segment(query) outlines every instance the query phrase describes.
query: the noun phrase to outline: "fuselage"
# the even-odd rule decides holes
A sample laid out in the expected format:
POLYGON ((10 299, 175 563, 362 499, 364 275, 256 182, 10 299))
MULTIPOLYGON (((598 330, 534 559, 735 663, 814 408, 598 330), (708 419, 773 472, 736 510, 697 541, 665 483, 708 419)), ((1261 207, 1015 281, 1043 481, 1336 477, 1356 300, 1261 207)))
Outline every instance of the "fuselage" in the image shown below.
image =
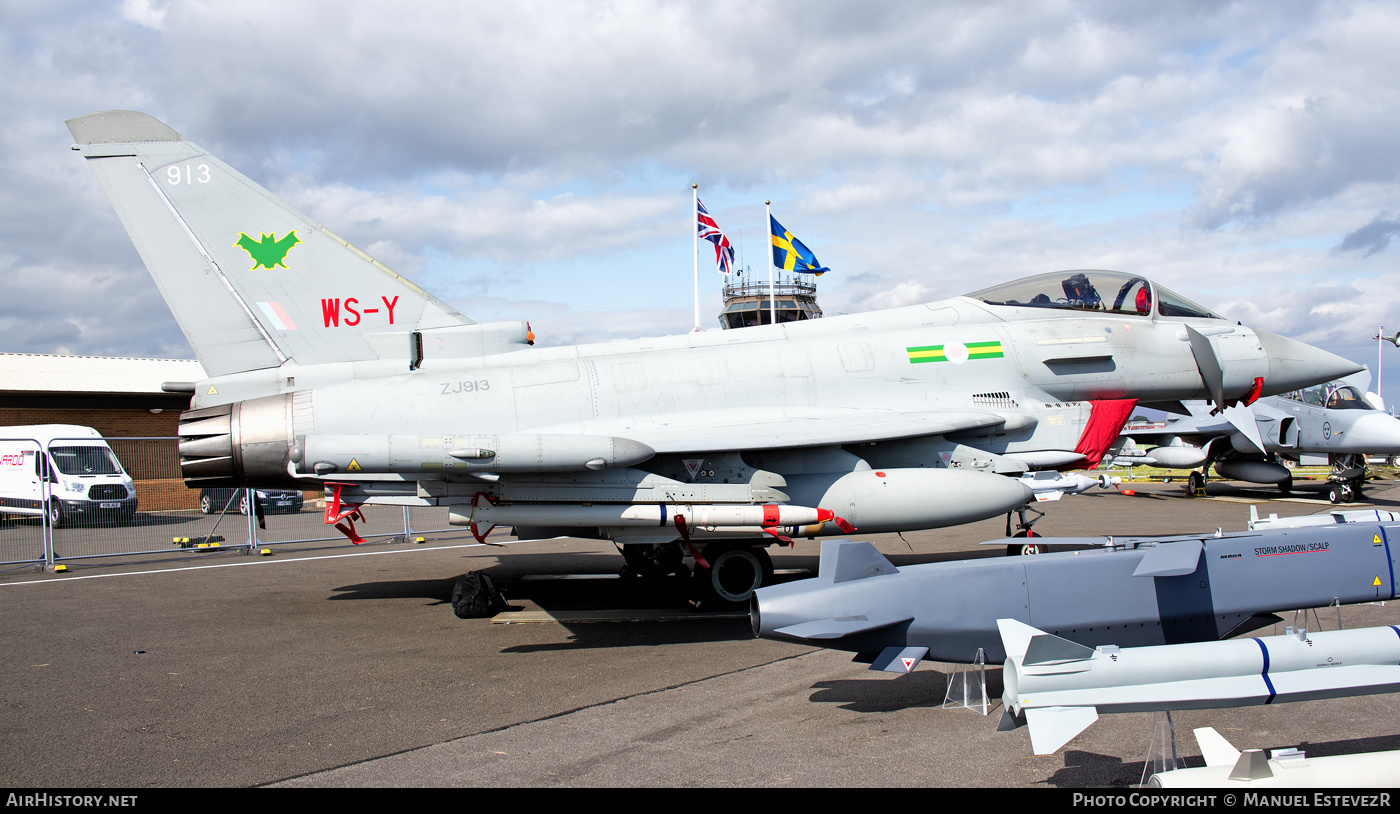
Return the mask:
MULTIPOLYGON (((289 436, 362 434, 485 435, 524 432, 632 437, 649 432, 711 424, 719 413, 735 422, 781 419, 795 411, 877 411, 902 414, 963 410, 988 413, 1008 419, 978 445, 1002 453, 1073 447, 1089 418, 1089 401, 1107 399, 1175 400, 1203 395, 1202 379, 1185 333, 1188 324, 1204 330, 1232 353, 1227 392, 1238 397, 1270 368, 1255 332, 1223 321, 1122 315, 1105 316, 991 305, 959 297, 938 303, 814 321, 588 345, 526 349, 470 358, 436 358, 429 347, 416 371, 384 361, 285 368, 226 376, 197 384, 195 408, 230 402, 272 389, 291 398, 289 436)), ((775 438, 765 447, 802 446, 820 439, 775 438)))

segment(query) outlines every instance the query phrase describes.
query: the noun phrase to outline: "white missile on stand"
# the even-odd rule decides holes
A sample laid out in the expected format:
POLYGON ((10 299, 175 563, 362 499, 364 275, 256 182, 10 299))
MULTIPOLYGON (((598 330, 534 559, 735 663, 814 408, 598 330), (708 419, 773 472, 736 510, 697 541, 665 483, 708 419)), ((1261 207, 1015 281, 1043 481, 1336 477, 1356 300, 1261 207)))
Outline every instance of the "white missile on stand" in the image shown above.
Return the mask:
POLYGON ((1212 642, 1121 648, 1110 645, 1089 648, 1008 618, 997 621, 1005 652, 1002 731, 1028 724, 1035 754, 1052 754, 1096 721, 1099 713, 1161 711, 1236 707, 1400 691, 1400 628, 1393 626, 1264 637, 1212 642))
POLYGON ((1251 789, 1274 788, 1394 788, 1400 785, 1400 750, 1321 757, 1309 757, 1297 748, 1274 750, 1267 754, 1260 749, 1237 750, 1210 726, 1193 730, 1207 766, 1172 770, 1151 775, 1146 785, 1152 788, 1242 788, 1251 789))

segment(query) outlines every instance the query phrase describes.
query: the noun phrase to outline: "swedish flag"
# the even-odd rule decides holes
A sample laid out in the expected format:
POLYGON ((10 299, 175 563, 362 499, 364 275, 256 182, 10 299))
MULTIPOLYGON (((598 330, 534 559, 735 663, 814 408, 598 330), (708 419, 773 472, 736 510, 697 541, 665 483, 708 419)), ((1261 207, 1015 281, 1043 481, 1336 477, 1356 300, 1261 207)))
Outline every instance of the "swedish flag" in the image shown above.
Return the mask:
POLYGON ((780 269, 802 273, 808 273, 820 276, 830 269, 821 266, 814 254, 770 215, 770 226, 774 265, 780 269))

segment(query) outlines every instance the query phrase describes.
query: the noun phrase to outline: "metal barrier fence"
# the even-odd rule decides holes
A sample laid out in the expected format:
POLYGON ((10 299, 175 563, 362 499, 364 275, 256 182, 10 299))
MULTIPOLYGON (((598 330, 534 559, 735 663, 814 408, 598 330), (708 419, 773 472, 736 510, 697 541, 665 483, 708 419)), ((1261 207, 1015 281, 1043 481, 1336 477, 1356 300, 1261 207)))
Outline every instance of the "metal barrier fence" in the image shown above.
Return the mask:
MULTIPOLYGON (((180 476, 178 438, 0 438, 0 565, 32 564, 47 566, 95 558, 177 552, 206 553, 212 548, 248 551, 264 547, 309 543, 349 543, 343 535, 323 522, 323 496, 318 492, 241 489, 188 489, 180 476)), ((426 507, 367 506, 356 530, 366 539, 402 538, 406 542, 425 534, 468 535, 467 529, 447 525, 448 508, 426 507)))
POLYGON ((35 438, 0 438, 0 514, 0 564, 43 562, 49 548, 50 533, 44 509, 50 501, 49 481, 40 474, 42 444, 35 438), (21 522, 18 518, 25 518, 29 522, 21 522))

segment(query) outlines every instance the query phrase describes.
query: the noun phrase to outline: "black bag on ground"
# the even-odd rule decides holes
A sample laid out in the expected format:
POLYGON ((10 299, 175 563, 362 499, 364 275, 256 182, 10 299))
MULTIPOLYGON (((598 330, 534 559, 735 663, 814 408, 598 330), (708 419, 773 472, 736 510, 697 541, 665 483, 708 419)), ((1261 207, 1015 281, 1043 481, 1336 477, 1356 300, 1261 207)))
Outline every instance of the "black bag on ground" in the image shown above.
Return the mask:
POLYGON ((484 572, 469 572, 457 580, 450 600, 457 618, 480 618, 494 615, 508 609, 508 604, 492 578, 484 572))

